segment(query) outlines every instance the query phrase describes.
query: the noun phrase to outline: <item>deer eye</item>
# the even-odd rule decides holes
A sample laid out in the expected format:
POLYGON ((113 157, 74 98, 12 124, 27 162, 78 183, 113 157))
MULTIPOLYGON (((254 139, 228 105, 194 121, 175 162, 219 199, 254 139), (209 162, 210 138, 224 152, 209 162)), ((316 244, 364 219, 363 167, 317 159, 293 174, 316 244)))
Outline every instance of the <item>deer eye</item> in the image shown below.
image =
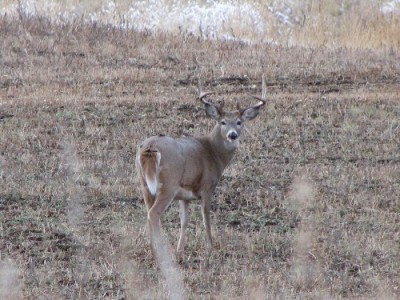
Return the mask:
POLYGON ((221 125, 226 125, 226 123, 223 119, 221 122, 221 125))
POLYGON ((243 123, 239 120, 236 122, 237 126, 239 126, 243 123))

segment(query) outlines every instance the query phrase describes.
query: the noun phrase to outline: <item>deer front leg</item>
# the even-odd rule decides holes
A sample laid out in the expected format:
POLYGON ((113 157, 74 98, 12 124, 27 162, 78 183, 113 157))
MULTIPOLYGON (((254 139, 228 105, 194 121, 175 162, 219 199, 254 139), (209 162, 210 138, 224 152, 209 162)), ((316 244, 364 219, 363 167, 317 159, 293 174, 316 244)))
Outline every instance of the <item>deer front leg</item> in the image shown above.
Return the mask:
POLYGON ((206 232, 207 248, 207 255, 204 260, 204 264, 205 268, 209 268, 209 260, 211 256, 213 247, 212 244, 211 228, 210 221, 210 202, 211 194, 205 194, 202 198, 202 202, 201 209, 203 218, 203 222, 205 227, 206 232))
POLYGON ((187 200, 181 200, 179 201, 180 207, 180 218, 181 226, 180 237, 178 242, 177 251, 178 253, 182 253, 184 249, 184 247, 186 236, 186 230, 188 223, 188 211, 189 201, 187 200))
POLYGON ((207 248, 208 246, 209 253, 211 252, 212 248, 212 238, 211 234, 210 215, 210 199, 211 195, 207 194, 203 196, 202 197, 201 211, 202 213, 203 221, 206 232, 207 248))

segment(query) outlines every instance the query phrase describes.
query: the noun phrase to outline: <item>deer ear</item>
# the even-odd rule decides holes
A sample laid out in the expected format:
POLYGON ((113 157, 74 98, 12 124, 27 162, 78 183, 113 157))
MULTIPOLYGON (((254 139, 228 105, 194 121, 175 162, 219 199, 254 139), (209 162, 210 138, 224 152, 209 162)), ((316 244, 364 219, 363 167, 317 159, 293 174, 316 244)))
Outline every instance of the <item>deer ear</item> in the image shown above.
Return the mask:
POLYGON ((241 116, 244 121, 245 119, 245 121, 254 119, 258 114, 259 112, 259 108, 261 107, 252 107, 245 109, 241 111, 241 116))
POLYGON ((205 102, 205 109, 207 116, 215 120, 219 120, 220 116, 221 118, 221 113, 220 109, 215 106, 214 105, 207 102, 205 102))

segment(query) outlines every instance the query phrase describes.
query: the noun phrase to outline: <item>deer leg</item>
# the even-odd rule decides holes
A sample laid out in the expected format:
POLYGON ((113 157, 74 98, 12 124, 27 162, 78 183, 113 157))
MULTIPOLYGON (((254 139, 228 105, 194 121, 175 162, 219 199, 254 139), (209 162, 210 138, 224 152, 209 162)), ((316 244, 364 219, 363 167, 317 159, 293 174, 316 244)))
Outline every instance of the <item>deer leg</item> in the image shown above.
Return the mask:
POLYGON ((154 203, 155 199, 155 197, 151 195, 149 191, 148 190, 147 186, 143 177, 141 175, 140 178, 142 192, 147 210, 148 211, 150 210, 154 203))
POLYGON ((212 252, 212 238, 211 234, 210 217, 210 204, 209 200, 211 196, 212 195, 205 195, 202 199, 201 212, 202 212, 204 227, 205 225, 207 244, 207 249, 208 247, 207 255, 205 258, 204 262, 205 268, 209 268, 209 260, 211 256, 212 252))
POLYGON ((202 198, 201 212, 202 212, 203 221, 206 232, 206 236, 209 252, 211 252, 212 246, 211 226, 210 225, 210 208, 209 195, 205 196, 207 197, 202 198))
MULTIPOLYGON (((141 188, 144 200, 147 210, 148 211, 150 210, 154 203, 155 199, 150 193, 147 188, 147 186, 143 177, 141 176, 139 176, 141 185, 141 188)), ((147 221, 146 232, 151 242, 150 224, 149 221, 147 221)))
POLYGON ((185 240, 186 236, 185 233, 188 223, 188 211, 189 201, 185 200, 181 200, 179 201, 180 207, 180 216, 181 228, 179 242, 178 240, 177 252, 183 252, 184 248, 185 240))
POLYGON ((148 220, 150 231, 150 239, 153 250, 153 253, 157 253, 158 246, 162 246, 163 240, 161 233, 162 228, 160 219, 162 214, 164 213, 174 199, 176 193, 171 191, 159 189, 159 190, 154 203, 148 212, 148 220))

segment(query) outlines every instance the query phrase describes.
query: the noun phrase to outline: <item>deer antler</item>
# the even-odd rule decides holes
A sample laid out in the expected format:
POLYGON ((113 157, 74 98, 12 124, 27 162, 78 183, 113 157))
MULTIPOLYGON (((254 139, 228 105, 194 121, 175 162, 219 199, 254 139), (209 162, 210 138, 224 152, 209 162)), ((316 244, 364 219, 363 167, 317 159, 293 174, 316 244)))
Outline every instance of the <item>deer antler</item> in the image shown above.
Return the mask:
POLYGON ((205 104, 209 104, 210 103, 202 98, 204 98, 209 95, 213 93, 214 92, 203 92, 202 89, 202 83, 200 77, 198 80, 198 98, 201 102, 205 104))
POLYGON ((223 111, 224 102, 217 104, 216 105, 205 100, 204 98, 209 95, 215 93, 213 92, 203 92, 202 90, 201 81, 199 77, 198 84, 198 98, 206 107, 206 111, 207 115, 215 119, 217 119, 224 114, 223 111))
POLYGON ((205 104, 208 103, 207 101, 202 98, 204 98, 209 95, 213 93, 214 92, 200 92, 198 96, 198 99, 205 104))
POLYGON ((254 95, 250 95, 254 98, 260 101, 257 105, 253 106, 258 108, 266 104, 267 99, 266 98, 266 86, 265 77, 263 73, 262 78, 262 92, 261 97, 254 95))
POLYGON ((266 85, 264 75, 262 77, 262 91, 261 96, 251 95, 250 96, 259 100, 259 103, 253 106, 248 107, 242 110, 239 106, 237 107, 241 116, 243 120, 249 120, 253 119, 258 115, 259 111, 260 108, 266 104, 266 85))

